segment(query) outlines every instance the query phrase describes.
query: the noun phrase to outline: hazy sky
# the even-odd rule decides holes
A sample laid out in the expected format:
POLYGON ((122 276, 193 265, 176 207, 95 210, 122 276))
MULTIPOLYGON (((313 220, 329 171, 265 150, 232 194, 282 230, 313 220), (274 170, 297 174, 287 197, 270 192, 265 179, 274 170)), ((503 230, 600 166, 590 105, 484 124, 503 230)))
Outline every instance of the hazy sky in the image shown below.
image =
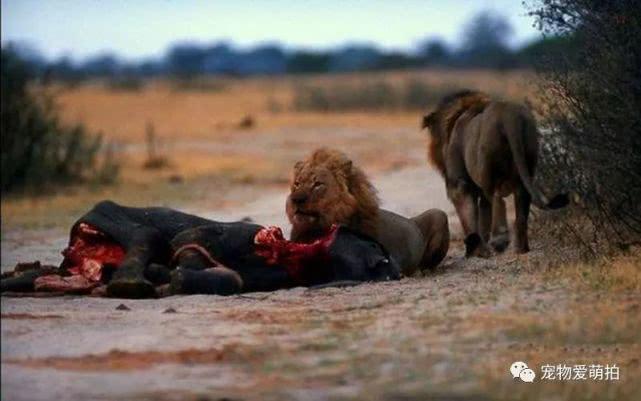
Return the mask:
POLYGON ((426 0, 321 0, 262 0, 230 0, 224 1, 182 0, 1 0, 2 43, 16 40, 29 43, 49 58, 68 54, 77 59, 108 51, 113 51, 128 59, 160 55, 171 42, 193 40, 204 43, 225 39, 243 47, 263 42, 277 42, 289 47, 325 48, 350 42, 369 42, 386 49, 411 49, 423 38, 437 35, 456 45, 463 24, 477 12, 488 9, 495 11, 508 18, 514 29, 513 44, 521 43, 539 35, 519 0, 468 0, 448 1, 426 0))

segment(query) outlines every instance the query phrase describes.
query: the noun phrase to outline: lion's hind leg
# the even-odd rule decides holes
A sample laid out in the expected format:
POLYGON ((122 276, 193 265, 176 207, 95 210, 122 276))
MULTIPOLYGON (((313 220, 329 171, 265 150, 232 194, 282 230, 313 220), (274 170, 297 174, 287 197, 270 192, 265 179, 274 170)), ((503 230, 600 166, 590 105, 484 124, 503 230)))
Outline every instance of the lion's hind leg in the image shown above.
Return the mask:
POLYGON ((500 194, 496 193, 493 198, 492 203, 492 231, 490 245, 498 252, 503 252, 508 246, 510 241, 509 236, 507 221, 505 202, 500 194))
POLYGON ((445 257, 449 249, 450 236, 448 220, 446 213, 439 209, 431 209, 411 219, 418 225, 425 239, 425 247, 420 266, 422 270, 436 267, 445 257))
POLYGON ((478 230, 480 236, 484 242, 488 242, 490 239, 490 232, 492 220, 492 204, 483 193, 479 198, 479 213, 478 230))
POLYGON ((528 237, 527 233, 528 225, 528 219, 531 202, 531 196, 525 187, 522 184, 515 192, 515 202, 516 216, 514 225, 515 231, 515 247, 517 253, 525 253, 529 251, 528 237))

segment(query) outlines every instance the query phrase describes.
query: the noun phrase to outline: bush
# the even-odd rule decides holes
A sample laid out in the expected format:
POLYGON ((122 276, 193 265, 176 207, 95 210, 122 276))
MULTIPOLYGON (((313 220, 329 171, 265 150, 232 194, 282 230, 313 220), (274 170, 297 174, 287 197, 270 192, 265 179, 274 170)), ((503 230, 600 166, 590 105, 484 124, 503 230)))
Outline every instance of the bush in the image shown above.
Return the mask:
POLYGON ((64 184, 88 180, 107 182, 114 180, 119 170, 111 157, 104 157, 103 163, 98 165, 99 153, 103 147, 100 135, 89 135, 81 125, 67 126, 60 123, 56 109, 51 99, 45 96, 37 98, 29 92, 28 85, 31 77, 29 66, 17 57, 10 47, 2 48, 1 61, 1 83, 2 95, 1 118, 1 192, 5 193, 21 189, 37 189, 49 184, 64 184))
POLYGON ((542 148, 542 177, 555 187, 564 186, 577 194, 576 221, 588 221, 590 229, 582 237, 582 242, 597 250, 600 245, 625 248, 641 240, 641 40, 641 8, 637 0, 543 0, 531 12, 544 32, 572 40, 573 51, 548 55, 543 61, 542 73, 545 80, 543 88, 545 109, 541 111, 551 128, 549 135, 553 138, 542 148))

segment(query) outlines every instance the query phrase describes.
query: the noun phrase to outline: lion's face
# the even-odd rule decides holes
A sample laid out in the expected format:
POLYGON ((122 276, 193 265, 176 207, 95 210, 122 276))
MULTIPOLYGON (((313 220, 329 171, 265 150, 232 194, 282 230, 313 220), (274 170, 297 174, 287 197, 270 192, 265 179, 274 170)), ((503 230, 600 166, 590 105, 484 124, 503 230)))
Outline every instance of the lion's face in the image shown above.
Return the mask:
POLYGON ((340 223, 345 224, 356 210, 356 200, 349 190, 346 172, 340 167, 324 164, 319 165, 308 162, 298 162, 295 167, 291 186, 291 190, 286 203, 286 209, 287 215, 292 225, 292 238, 304 239, 313 237, 329 229, 332 224, 340 223))

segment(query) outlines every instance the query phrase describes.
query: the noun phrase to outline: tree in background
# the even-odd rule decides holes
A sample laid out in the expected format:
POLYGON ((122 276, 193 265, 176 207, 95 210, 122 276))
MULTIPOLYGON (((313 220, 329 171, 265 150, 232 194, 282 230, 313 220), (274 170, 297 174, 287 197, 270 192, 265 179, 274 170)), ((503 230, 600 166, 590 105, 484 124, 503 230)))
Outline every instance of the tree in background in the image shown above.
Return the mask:
POLYGON ((74 183, 88 179, 103 181, 112 181, 118 172, 117 166, 109 159, 98 168, 98 154, 102 146, 101 137, 88 135, 81 125, 69 127, 60 123, 51 99, 43 95, 37 97, 29 91, 29 84, 34 72, 18 55, 11 47, 3 47, 1 53, 1 81, 2 99, 0 117, 1 124, 0 132, 2 145, 0 153, 1 181, 0 186, 2 193, 23 189, 43 189, 45 185, 74 183))
POLYGON ((168 71, 175 76, 182 78, 190 78, 203 73, 203 67, 207 54, 206 49, 200 45, 187 43, 175 45, 169 50, 165 61, 168 71))
POLYGON ((329 71, 330 55, 325 52, 301 51, 295 51, 288 59, 287 66, 286 68, 288 72, 297 74, 310 73, 325 73, 329 71))
POLYGON ((330 59, 329 66, 329 72, 348 72, 374 69, 377 66, 381 53, 375 46, 366 44, 353 44, 344 47, 333 52, 330 59))
POLYGON ((84 73, 88 77, 103 77, 112 78, 120 73, 123 68, 122 64, 114 54, 108 53, 104 53, 86 60, 81 67, 84 73))
POLYGON ((500 15, 487 11, 479 14, 466 24, 463 30, 462 37, 462 44, 460 50, 460 62, 467 65, 479 67, 500 68, 512 67, 515 63, 511 51, 508 46, 509 39, 513 32, 512 27, 506 19, 500 15))
POLYGON ((641 240, 641 6, 638 0, 542 0, 532 7, 531 13, 544 33, 554 35, 571 42, 573 51, 552 53, 546 68, 542 70, 545 81, 542 91, 545 107, 542 111, 553 132, 543 149, 544 153, 542 170, 548 182, 571 189, 577 194, 579 217, 587 217, 593 229, 583 241, 595 250, 594 244, 616 245, 624 248, 641 240))
POLYGON ((48 82, 56 79, 74 85, 85 79, 106 79, 114 89, 137 89, 141 87, 140 78, 166 76, 186 82, 205 75, 220 75, 237 76, 346 72, 431 67, 479 68, 501 69, 530 66, 541 59, 540 55, 549 48, 555 48, 562 52, 568 43, 563 38, 549 37, 534 41, 519 49, 512 49, 508 46, 512 31, 509 21, 497 13, 485 11, 474 16, 463 26, 461 34, 462 45, 456 49, 438 37, 430 37, 418 44, 417 51, 389 50, 385 51, 370 43, 349 43, 337 48, 327 50, 287 49, 277 44, 264 44, 248 49, 241 49, 226 41, 218 41, 208 44, 187 41, 171 45, 162 57, 131 62, 121 58, 116 54, 104 53, 76 63, 69 57, 48 61, 33 48, 24 43, 15 44, 20 57, 37 71, 39 77, 48 82))
POLYGON ((448 63, 451 55, 450 50, 447 45, 442 39, 436 38, 430 38, 419 45, 419 56, 422 58, 424 65, 431 66, 440 66, 448 63))
POLYGON ((285 73, 287 64, 285 53, 278 45, 261 45, 239 55, 238 58, 236 73, 242 75, 272 75, 285 73))

